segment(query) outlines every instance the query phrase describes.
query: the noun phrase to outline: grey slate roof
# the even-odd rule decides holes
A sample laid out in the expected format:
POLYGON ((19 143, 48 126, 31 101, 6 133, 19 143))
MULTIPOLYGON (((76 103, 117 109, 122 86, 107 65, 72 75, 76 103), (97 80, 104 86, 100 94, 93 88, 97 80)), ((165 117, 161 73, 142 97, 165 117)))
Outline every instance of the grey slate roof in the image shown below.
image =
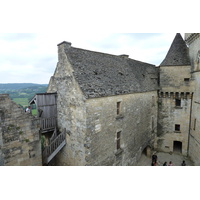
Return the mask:
POLYGON ((190 65, 190 61, 189 56, 188 49, 185 42, 182 37, 180 33, 177 33, 168 52, 165 58, 161 64, 159 65, 162 66, 175 66, 186 65, 190 65))
POLYGON ((143 92, 157 90, 157 85, 158 69, 153 65, 127 58, 108 54, 91 51, 72 47, 68 49, 67 48, 66 53, 71 64, 74 70, 74 74, 75 78, 79 84, 86 98, 102 97, 109 96, 124 94, 129 94, 137 92, 143 92))

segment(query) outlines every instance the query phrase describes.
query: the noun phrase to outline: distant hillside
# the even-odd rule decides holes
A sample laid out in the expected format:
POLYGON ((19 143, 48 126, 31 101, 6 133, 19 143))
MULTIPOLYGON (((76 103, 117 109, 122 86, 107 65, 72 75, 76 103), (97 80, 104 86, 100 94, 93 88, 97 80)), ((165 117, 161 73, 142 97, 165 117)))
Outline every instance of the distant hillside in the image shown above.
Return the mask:
POLYGON ((12 83, 8 84, 0 84, 0 94, 9 94, 9 95, 11 99, 16 98, 25 98, 29 99, 33 97, 36 93, 42 93, 46 92, 46 90, 48 86, 48 84, 42 84, 24 83, 12 83))
POLYGON ((43 86, 47 86, 49 84, 41 84, 25 83, 15 83, 1 84, 0 82, 0 90, 15 90, 28 88, 33 87, 43 86))

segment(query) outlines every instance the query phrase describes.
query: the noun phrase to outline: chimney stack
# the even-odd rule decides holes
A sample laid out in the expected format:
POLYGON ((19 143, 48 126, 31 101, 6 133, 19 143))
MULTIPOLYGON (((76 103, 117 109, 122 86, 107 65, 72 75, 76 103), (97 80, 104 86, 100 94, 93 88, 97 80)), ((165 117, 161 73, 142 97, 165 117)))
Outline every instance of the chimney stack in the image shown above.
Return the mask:
POLYGON ((64 41, 62 42, 57 45, 58 47, 58 58, 59 60, 62 59, 62 55, 66 53, 71 47, 71 43, 69 42, 64 41))

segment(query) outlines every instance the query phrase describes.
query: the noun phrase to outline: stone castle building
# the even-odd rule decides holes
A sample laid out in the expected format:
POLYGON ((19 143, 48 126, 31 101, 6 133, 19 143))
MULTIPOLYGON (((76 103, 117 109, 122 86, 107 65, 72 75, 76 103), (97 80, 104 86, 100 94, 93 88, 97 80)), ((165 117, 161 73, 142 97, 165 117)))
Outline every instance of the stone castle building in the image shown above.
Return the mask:
MULTIPOLYGON (((38 117, 34 121, 40 120, 40 129, 31 127, 34 133, 27 131, 31 139, 24 149, 29 153, 31 144, 36 159, 40 157, 45 164, 52 162, 56 165, 87 166, 132 166, 136 165, 143 152, 149 157, 154 150, 166 152, 176 152, 190 157, 196 165, 200 165, 200 134, 198 129, 200 118, 200 94, 199 90, 200 84, 200 33, 187 33, 184 41, 180 34, 177 33, 165 58, 159 67, 132 59, 127 55, 117 56, 73 47, 70 42, 63 42, 58 45, 58 63, 55 71, 49 82, 47 93, 43 94, 37 94, 29 103, 35 103, 38 108, 38 117), (45 137, 46 145, 41 151, 39 137, 45 137)), ((37 162, 30 157, 30 162, 24 163, 20 161, 24 159, 19 157, 18 162, 9 162, 6 152, 5 134, 9 135, 9 131, 5 128, 5 120, 9 111, 0 104, 0 157, 3 165, 36 165, 41 164, 41 160, 37 162)), ((11 116, 13 122, 6 125, 12 124, 22 130, 20 123, 17 125, 20 116, 11 116)), ((33 120, 33 116, 29 116, 25 121, 33 120)), ((14 146, 14 142, 10 141, 9 145, 14 146)), ((13 134, 18 134, 16 129, 13 134)))

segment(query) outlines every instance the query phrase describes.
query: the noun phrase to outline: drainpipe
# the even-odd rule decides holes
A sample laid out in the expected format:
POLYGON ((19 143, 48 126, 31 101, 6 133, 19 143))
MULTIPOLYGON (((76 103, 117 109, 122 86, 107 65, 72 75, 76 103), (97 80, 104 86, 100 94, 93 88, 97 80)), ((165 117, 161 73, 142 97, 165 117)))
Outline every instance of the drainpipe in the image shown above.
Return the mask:
POLYGON ((189 155, 189 147, 190 137, 191 133, 190 135, 191 131, 191 124, 192 112, 193 98, 193 92, 191 95, 191 102, 190 113, 189 126, 188 140, 187 154, 188 157, 189 155))

